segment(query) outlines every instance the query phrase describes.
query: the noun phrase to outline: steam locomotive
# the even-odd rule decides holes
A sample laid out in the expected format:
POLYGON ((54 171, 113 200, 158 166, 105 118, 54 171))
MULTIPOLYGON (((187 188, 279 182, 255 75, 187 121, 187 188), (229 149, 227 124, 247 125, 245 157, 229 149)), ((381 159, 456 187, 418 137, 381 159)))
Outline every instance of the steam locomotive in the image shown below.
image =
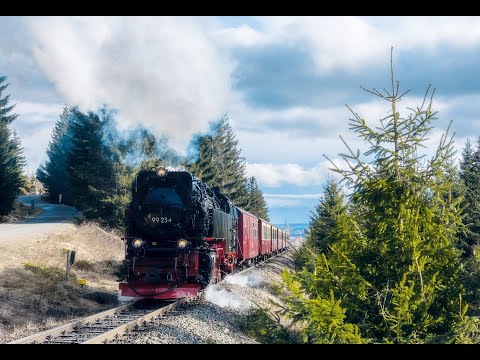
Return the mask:
POLYGON ((146 298, 163 299, 173 299, 194 296, 202 289, 213 283, 220 281, 224 276, 246 266, 249 266, 288 249, 288 233, 258 217, 236 206, 216 188, 204 183, 187 171, 169 171, 163 166, 149 170, 141 170, 136 176, 132 185, 132 200, 125 210, 125 257, 123 262, 126 281, 119 284, 121 295, 146 298))

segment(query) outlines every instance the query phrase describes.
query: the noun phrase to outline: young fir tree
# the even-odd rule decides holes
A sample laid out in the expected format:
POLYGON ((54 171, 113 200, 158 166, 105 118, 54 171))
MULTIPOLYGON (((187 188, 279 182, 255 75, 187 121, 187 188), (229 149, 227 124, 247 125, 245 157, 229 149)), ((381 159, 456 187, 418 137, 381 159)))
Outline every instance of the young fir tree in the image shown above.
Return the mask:
POLYGON ((259 187, 255 177, 252 176, 248 179, 247 184, 248 203, 245 209, 255 215, 267 221, 269 221, 268 211, 267 204, 263 196, 263 194, 259 187))
POLYGON ((394 80, 392 60, 391 89, 380 92, 375 89, 367 91, 389 103, 391 113, 373 128, 358 114, 352 111, 351 130, 367 142, 368 150, 361 156, 360 151, 354 152, 342 138, 348 150, 348 154, 342 154, 346 167, 342 168, 334 163, 334 170, 340 174, 351 190, 350 200, 352 208, 349 213, 341 213, 330 234, 335 241, 330 242, 328 250, 312 257, 315 264, 313 271, 305 268, 296 274, 283 274, 291 294, 287 299, 292 317, 304 324, 305 342, 353 342, 365 340, 376 342, 421 342, 447 333, 464 320, 467 307, 461 301, 464 291, 460 282, 460 261, 459 252, 454 245, 456 235, 462 225, 460 199, 452 196, 452 185, 449 170, 453 153, 452 140, 447 131, 443 136, 431 159, 425 162, 420 153, 436 115, 432 108, 432 95, 428 89, 422 104, 405 117, 401 115, 398 105, 403 95, 399 91, 399 84, 394 80))
POLYGON ((330 243, 337 241, 332 235, 333 231, 331 231, 337 227, 337 218, 341 215, 345 214, 348 208, 345 203, 345 194, 342 192, 340 184, 332 178, 329 178, 325 184, 321 199, 311 214, 309 226, 309 235, 307 239, 307 244, 313 248, 322 251, 326 251, 330 243))
POLYGON ((7 80, 6 76, 0 76, 0 195, 0 216, 7 215, 13 208, 16 197, 19 195, 21 186, 25 186, 25 180, 22 171, 25 164, 25 160, 21 146, 20 140, 16 134, 11 132, 10 125, 16 119, 17 115, 12 113, 14 105, 9 105, 9 99, 10 95, 3 95, 9 84, 3 83, 7 80))
POLYGON ((345 195, 338 181, 331 177, 325 183, 321 197, 315 208, 311 213, 309 225, 305 243, 300 247, 299 251, 294 254, 295 266, 300 269, 306 267, 313 270, 314 263, 312 260, 312 252, 317 253, 328 251, 330 244, 340 240, 336 238, 336 232, 335 230, 338 226, 338 219, 347 214, 348 210, 348 205, 346 202, 345 195))
POLYGON ((47 159, 44 165, 41 165, 36 172, 38 180, 42 182, 48 194, 48 197, 51 202, 58 202, 60 193, 62 196, 62 203, 72 205, 72 198, 71 187, 66 169, 66 162, 71 150, 72 141, 69 130, 70 119, 74 110, 65 106, 52 131, 52 137, 48 145, 47 152, 47 159))

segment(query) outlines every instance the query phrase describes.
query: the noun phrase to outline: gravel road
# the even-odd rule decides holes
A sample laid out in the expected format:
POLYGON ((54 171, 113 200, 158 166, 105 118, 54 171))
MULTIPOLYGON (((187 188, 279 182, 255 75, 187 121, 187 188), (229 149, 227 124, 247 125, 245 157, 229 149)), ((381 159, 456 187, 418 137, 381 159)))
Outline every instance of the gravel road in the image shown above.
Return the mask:
POLYGON ((37 216, 13 223, 0 224, 0 243, 4 241, 16 241, 27 240, 36 237, 40 237, 46 234, 66 230, 70 228, 74 229, 73 221, 75 216, 79 215, 78 211, 72 207, 64 205, 52 204, 42 201, 39 195, 26 195, 18 197, 18 200, 29 207, 33 199, 35 207, 42 209, 42 213, 37 216))

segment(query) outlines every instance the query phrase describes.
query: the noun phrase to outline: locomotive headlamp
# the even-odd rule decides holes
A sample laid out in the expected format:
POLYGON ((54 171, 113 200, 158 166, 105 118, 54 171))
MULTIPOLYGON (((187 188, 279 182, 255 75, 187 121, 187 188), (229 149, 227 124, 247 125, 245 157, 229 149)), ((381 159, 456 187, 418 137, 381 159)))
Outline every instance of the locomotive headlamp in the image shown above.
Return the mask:
POLYGON ((140 248, 142 246, 143 242, 141 239, 136 239, 132 242, 132 246, 135 248, 140 248))
POLYGON ((156 173, 157 175, 162 177, 166 175, 167 171, 164 167, 159 167, 156 171, 156 173))
POLYGON ((179 249, 183 249, 187 247, 188 243, 188 241, 184 239, 180 239, 178 242, 178 247, 179 249))

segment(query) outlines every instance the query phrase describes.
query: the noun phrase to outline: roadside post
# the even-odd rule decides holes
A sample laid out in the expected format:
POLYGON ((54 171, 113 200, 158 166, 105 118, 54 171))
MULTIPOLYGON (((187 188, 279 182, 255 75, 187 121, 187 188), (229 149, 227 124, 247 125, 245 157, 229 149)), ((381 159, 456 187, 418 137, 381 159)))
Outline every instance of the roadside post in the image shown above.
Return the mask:
POLYGON ((67 255, 66 272, 66 281, 68 281, 69 277, 69 273, 70 269, 73 264, 75 260, 75 251, 68 250, 67 255))

